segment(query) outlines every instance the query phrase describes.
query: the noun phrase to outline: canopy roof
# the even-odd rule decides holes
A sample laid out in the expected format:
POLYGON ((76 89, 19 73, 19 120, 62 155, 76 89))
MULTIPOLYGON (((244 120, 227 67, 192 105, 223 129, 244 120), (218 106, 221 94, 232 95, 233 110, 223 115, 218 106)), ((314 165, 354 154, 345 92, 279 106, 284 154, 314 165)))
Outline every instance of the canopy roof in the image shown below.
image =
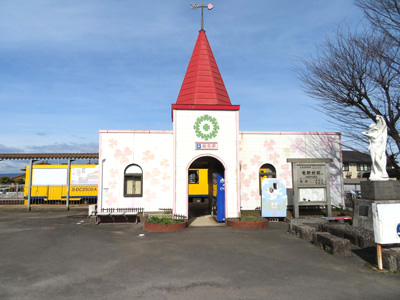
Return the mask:
POLYGON ((98 153, 6 153, 4 154, 0 154, 0 160, 27 160, 34 159, 32 160, 51 159, 96 159, 100 158, 98 153))

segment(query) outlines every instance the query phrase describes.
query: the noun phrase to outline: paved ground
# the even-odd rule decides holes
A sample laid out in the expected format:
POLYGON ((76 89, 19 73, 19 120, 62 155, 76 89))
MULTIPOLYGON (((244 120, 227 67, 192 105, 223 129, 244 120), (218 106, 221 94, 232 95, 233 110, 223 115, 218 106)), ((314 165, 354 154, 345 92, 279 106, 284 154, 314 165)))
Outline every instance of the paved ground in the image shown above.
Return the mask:
POLYGON ((287 225, 282 223, 271 223, 267 230, 246 231, 224 227, 208 227, 189 228, 181 232, 163 233, 144 232, 140 224, 105 224, 95 225, 94 221, 84 217, 86 211, 73 210, 69 212, 38 211, 34 212, 16 211, 0 211, 0 299, 108 299, 320 299, 400 299, 400 274, 383 274, 369 269, 364 261, 357 256, 342 258, 329 255, 306 242, 286 233, 287 225))

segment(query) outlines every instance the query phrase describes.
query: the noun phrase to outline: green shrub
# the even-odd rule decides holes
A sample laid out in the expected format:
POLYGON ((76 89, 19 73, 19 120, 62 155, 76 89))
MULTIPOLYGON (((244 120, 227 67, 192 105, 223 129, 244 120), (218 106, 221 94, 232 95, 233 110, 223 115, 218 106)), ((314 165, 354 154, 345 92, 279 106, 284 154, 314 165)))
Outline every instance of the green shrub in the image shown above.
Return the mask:
POLYGON ((244 216, 261 216, 261 210, 241 210, 241 214, 242 218, 244 216))
POLYGON ((169 217, 156 216, 152 216, 148 218, 147 222, 149 223, 156 224, 160 224, 164 225, 169 224, 177 224, 182 223, 182 221, 176 220, 174 220, 169 217))

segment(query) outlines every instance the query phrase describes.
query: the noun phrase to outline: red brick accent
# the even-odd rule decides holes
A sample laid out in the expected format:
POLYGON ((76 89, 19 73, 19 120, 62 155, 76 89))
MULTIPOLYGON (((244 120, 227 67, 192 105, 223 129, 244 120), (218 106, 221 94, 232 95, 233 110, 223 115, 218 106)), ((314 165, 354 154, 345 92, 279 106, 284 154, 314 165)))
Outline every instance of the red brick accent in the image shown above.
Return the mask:
POLYGON ((227 225, 234 228, 243 229, 260 229, 267 228, 270 221, 266 220, 258 222, 243 222, 239 221, 227 220, 227 225))
POLYGON ((186 221, 182 223, 176 224, 156 224, 148 223, 145 219, 144 225, 144 229, 150 231, 165 232, 182 230, 186 228, 187 227, 187 223, 186 221))

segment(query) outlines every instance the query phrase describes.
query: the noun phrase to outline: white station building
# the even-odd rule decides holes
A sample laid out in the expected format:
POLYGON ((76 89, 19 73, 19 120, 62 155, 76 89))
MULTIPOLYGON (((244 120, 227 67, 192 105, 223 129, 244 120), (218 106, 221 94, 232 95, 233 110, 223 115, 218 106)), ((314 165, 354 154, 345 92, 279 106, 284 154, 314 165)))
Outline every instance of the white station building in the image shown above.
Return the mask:
MULTIPOLYGON (((283 182, 287 190, 288 206, 293 205, 293 186, 292 165, 287 159, 328 159, 329 163, 327 170, 329 178, 327 184, 331 191, 325 195, 329 196, 331 204, 338 207, 342 206, 344 201, 340 133, 328 132, 247 132, 239 131, 239 105, 232 105, 204 30, 200 30, 176 103, 172 105, 173 131, 104 130, 100 130, 99 156, 100 172, 99 181, 98 212, 112 208, 142 208, 146 211, 158 211, 162 209, 172 209, 173 213, 188 217, 190 212, 189 197, 189 171, 195 169, 208 169, 209 199, 213 196, 212 184, 218 177, 218 182, 223 183, 218 189, 220 200, 219 211, 225 218, 239 218, 241 210, 255 209, 261 206, 260 185, 260 172, 269 177, 274 177, 283 182)), ((303 192, 303 201, 314 202, 312 194, 305 200, 303 192)))

